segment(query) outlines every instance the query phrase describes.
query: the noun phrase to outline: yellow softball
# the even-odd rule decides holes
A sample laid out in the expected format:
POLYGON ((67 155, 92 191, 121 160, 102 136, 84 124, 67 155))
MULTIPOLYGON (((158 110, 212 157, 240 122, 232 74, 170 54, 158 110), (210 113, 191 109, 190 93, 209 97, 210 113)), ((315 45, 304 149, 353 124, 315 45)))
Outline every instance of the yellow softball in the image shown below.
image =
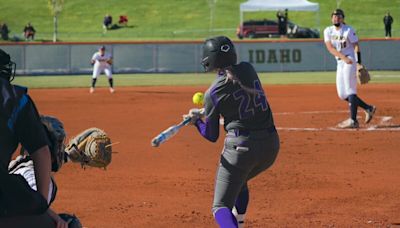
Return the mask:
POLYGON ((204 94, 201 92, 196 92, 193 96, 192 100, 195 105, 199 105, 202 106, 204 102, 204 94))

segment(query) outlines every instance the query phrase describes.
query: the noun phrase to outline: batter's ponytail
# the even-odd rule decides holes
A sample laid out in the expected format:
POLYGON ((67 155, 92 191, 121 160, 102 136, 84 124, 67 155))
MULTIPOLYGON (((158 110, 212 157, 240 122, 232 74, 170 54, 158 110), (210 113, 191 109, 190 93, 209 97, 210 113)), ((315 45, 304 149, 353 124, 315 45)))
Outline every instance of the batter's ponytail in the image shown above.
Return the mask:
POLYGON ((232 81, 233 84, 237 84, 236 83, 245 91, 249 94, 254 95, 259 95, 259 94, 263 95, 263 91, 258 91, 257 89, 253 88, 243 85, 243 84, 237 76, 233 73, 232 68, 233 67, 228 67, 220 71, 221 74, 225 74, 226 76, 226 82, 232 81))

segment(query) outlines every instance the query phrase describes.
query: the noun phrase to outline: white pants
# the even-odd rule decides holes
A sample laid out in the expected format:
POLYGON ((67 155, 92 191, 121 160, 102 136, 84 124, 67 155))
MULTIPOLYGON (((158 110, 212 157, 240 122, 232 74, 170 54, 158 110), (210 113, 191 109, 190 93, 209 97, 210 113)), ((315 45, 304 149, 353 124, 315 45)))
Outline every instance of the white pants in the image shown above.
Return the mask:
POLYGON ((342 60, 338 60, 337 63, 336 82, 337 92, 340 99, 344 100, 349 97, 348 96, 353 94, 357 94, 357 88, 356 67, 356 62, 354 57, 350 56, 348 56, 353 62, 353 64, 348 64, 346 63, 342 60))
POLYGON ((104 72, 109 79, 113 77, 112 76, 111 66, 106 66, 96 65, 96 63, 93 69, 93 74, 92 78, 97 78, 100 74, 100 73, 104 71, 104 72))

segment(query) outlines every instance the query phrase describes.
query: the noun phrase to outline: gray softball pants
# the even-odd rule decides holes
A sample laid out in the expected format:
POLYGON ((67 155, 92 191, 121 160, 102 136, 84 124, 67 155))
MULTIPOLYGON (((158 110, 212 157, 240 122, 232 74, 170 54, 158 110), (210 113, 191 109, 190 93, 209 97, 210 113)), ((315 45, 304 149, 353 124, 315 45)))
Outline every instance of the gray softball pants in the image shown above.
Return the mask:
POLYGON ((225 207, 232 209, 235 204, 236 199, 242 189, 243 188, 247 188, 247 181, 269 168, 274 162, 277 156, 280 146, 279 136, 274 127, 268 129, 259 131, 242 131, 234 130, 228 131, 225 140, 224 148, 220 160, 220 162, 216 177, 213 207, 212 209, 213 213, 220 208, 225 207))

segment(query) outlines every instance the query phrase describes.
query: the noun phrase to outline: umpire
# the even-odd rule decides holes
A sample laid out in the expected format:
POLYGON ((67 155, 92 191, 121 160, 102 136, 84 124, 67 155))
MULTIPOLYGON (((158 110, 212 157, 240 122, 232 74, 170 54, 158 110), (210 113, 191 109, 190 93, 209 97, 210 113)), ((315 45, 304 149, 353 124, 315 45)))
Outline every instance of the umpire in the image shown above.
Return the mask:
POLYGON ((51 170, 51 158, 48 146, 48 140, 37 110, 34 103, 27 93, 27 88, 9 84, 14 79, 16 65, 11 60, 9 55, 0 48, 0 90, 1 94, 0 99, 0 227, 57 227, 67 227, 68 224, 60 219, 48 206, 46 199, 48 195, 51 170), (8 174, 8 165, 14 152, 17 148, 19 143, 25 148, 31 156, 33 160, 38 191, 32 190, 22 176, 18 175, 8 174))

